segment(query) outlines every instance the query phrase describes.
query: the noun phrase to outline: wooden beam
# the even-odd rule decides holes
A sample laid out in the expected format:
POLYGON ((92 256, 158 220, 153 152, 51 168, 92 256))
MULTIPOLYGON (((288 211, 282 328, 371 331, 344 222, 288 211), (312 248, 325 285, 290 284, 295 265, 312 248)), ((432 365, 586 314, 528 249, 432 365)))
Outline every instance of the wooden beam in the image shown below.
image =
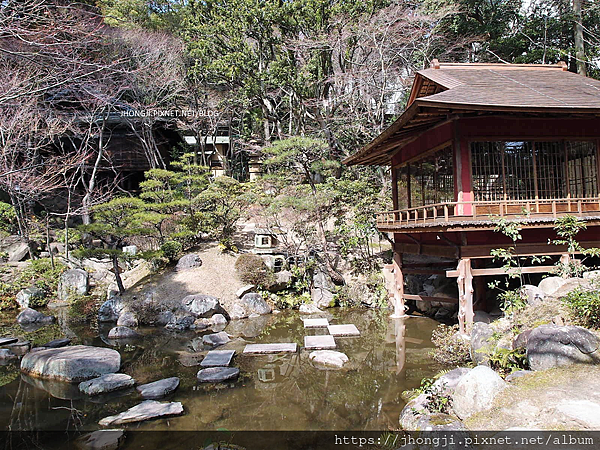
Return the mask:
POLYGON ((440 275, 444 275, 448 272, 442 269, 431 269, 409 268, 404 268, 403 271, 404 274, 419 274, 440 275))
MULTIPOLYGON (((556 269, 556 266, 535 266, 533 267, 529 267, 513 268, 507 271, 506 269, 502 268, 471 269, 472 276, 485 276, 504 275, 515 274, 519 272, 524 273, 549 273, 556 269)), ((459 270, 451 270, 445 272, 447 278, 455 278, 460 276, 459 270)))
POLYGON ((438 297, 424 296, 408 294, 404 294, 404 300, 410 300, 430 302, 451 303, 455 304, 459 303, 459 300, 454 298, 438 297))

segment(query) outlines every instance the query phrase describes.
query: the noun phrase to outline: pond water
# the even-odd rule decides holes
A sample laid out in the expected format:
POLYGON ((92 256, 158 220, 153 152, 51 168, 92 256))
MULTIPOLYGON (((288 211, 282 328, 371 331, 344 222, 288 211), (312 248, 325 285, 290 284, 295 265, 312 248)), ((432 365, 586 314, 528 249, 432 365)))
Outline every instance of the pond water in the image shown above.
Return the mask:
MULTIPOLYGON (((322 370, 313 366, 308 357, 309 352, 301 349, 298 353, 250 356, 240 354, 247 343, 295 342, 302 348, 304 335, 325 332, 304 329, 301 315, 294 311, 231 322, 224 328, 233 340, 219 349, 236 349, 232 365, 240 369, 241 375, 238 381, 216 385, 205 385, 197 382, 198 365, 208 350, 202 346, 202 335, 213 331, 176 333, 156 328, 140 328, 143 338, 116 346, 122 356, 122 372, 133 376, 139 384, 173 376, 181 377, 180 388, 163 400, 182 402, 186 413, 182 416, 145 422, 126 426, 140 430, 382 430, 398 428, 398 415, 406 402, 401 397, 402 391, 418 387, 422 378, 431 376, 441 369, 429 357, 431 333, 438 323, 427 318, 390 319, 388 311, 333 309, 328 313, 330 324, 354 323, 361 332, 361 337, 336 338, 338 350, 348 355, 350 361, 344 370, 322 370)), ((97 398, 80 395, 76 385, 35 379, 19 374, 17 366, 0 367, 2 386, 0 390, 0 430, 96 430, 100 419, 123 411, 139 403, 140 399, 134 389, 97 398)), ((105 338, 110 326, 94 332, 85 327, 69 328, 83 344, 101 346, 116 344, 105 338)))

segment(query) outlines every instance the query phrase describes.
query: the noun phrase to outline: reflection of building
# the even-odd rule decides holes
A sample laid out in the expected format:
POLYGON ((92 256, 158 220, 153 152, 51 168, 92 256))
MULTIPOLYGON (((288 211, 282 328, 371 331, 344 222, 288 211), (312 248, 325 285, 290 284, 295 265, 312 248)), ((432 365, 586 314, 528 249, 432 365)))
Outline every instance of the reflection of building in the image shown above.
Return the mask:
MULTIPOLYGON (((557 237, 553 228, 557 218, 572 215, 587 221, 587 229, 577 236, 585 248, 600 246, 600 155, 600 82, 567 71, 565 65, 442 64, 434 60, 432 67, 417 73, 406 110, 394 123, 371 143, 346 160, 346 164, 391 165, 394 210, 378 215, 377 226, 381 232, 392 234, 394 243, 393 288, 398 316, 402 312, 404 300, 432 301, 459 303, 459 318, 462 332, 468 332, 472 323, 474 307, 485 307, 486 275, 495 276, 506 275, 506 271, 492 262, 491 249, 511 247, 512 241, 494 230, 500 217, 511 223, 523 222, 519 245, 515 247, 519 257, 544 254, 567 263, 569 256, 566 246, 549 246, 548 241, 557 237), (403 254, 416 254, 455 259, 458 269, 446 272, 446 276, 457 278, 459 298, 427 297, 404 292, 404 273, 435 273, 435 268, 404 264, 403 254)), ((555 266, 521 267, 520 273, 548 273, 555 266)))

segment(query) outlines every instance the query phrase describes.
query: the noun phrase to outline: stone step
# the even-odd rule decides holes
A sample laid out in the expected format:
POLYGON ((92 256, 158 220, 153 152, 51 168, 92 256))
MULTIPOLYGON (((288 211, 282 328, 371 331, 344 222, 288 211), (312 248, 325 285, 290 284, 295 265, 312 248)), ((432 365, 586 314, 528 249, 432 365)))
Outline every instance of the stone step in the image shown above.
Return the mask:
POLYGON ((306 328, 326 328, 329 324, 328 319, 324 318, 306 318, 308 319, 303 319, 305 329, 306 328))
POLYGON ((339 325, 330 325, 327 327, 329 332, 332 336, 338 337, 357 336, 361 336, 359 331, 354 324, 341 324, 339 325))
POLYGON ((248 344, 244 349, 243 354, 259 354, 282 353, 293 353, 297 352, 297 344, 293 343, 275 343, 271 344, 248 344))
POLYGON ((330 335, 320 335, 316 336, 304 336, 304 348, 308 350, 331 349, 336 348, 336 345, 334 337, 330 335))
POLYGON ((211 350, 202 361, 200 365, 203 367, 224 367, 229 366, 234 355, 236 350, 211 350))
POLYGON ((0 338, 0 347, 18 342, 18 338, 12 338, 8 337, 10 338, 0 338))

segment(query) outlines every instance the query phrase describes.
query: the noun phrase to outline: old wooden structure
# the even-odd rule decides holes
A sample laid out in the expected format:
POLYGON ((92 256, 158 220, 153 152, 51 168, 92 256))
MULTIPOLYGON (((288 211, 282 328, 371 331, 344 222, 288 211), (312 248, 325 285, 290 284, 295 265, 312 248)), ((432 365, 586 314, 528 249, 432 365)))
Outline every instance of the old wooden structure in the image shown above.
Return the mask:
MULTIPOLYGON (((400 118, 372 142, 344 162, 349 165, 391 165, 394 210, 378 214, 377 228, 393 237, 394 253, 393 273, 396 315, 404 314, 404 300, 450 301, 405 293, 404 276, 409 273, 438 273, 435 268, 403 265, 403 254, 419 254, 450 258, 456 262, 456 269, 446 271, 446 277, 457 277, 459 293, 459 321, 462 332, 468 332, 473 319, 473 308, 483 304, 485 286, 483 276, 504 274, 503 269, 491 264, 490 250, 511 245, 512 241, 494 230, 499 217, 523 222, 522 238, 515 250, 518 255, 551 255, 555 258, 566 258, 566 248, 547 244, 557 236, 553 229, 556 218, 570 214, 587 221, 587 229, 577 236, 584 247, 600 247, 600 82, 567 71, 566 65, 439 64, 435 59, 431 67, 416 74, 407 108, 400 118)), ((551 265, 523 267, 523 273, 551 272, 551 265)))

